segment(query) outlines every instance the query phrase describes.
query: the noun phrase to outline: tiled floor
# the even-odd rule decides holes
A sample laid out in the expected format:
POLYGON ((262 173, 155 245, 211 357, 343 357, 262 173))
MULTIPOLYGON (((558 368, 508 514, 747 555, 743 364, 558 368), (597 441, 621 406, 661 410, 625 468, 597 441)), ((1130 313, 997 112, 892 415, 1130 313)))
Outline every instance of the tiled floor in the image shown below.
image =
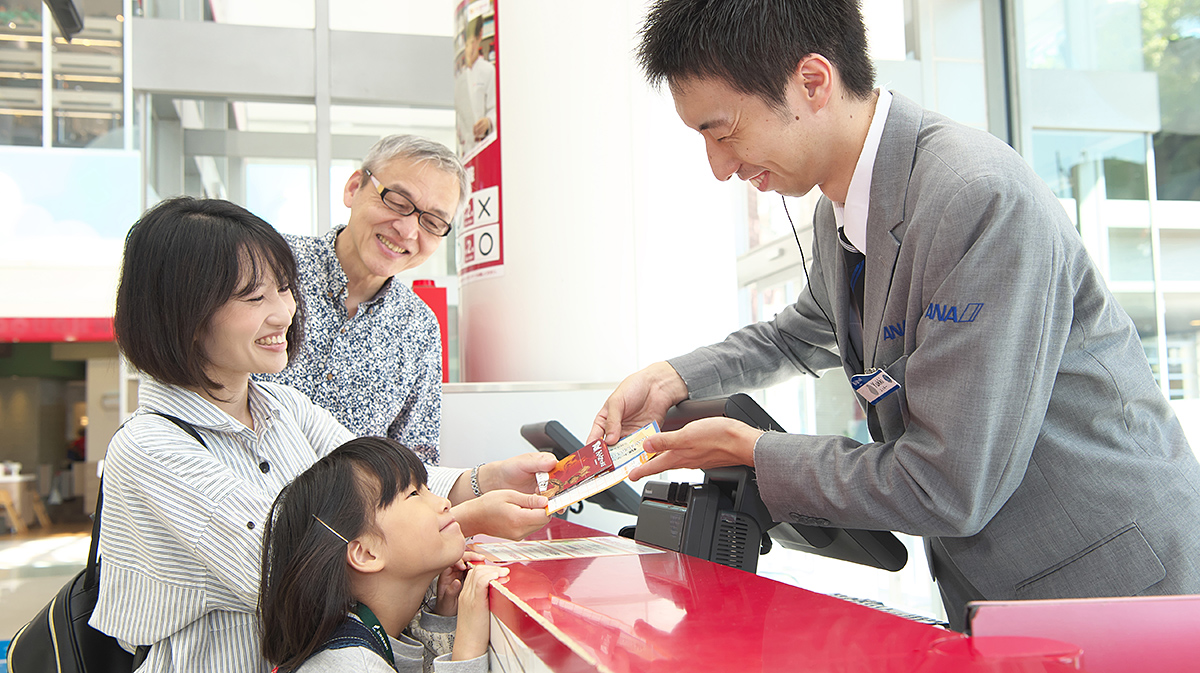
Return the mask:
POLYGON ((0 534, 0 637, 0 641, 10 640, 17 630, 42 609, 65 582, 85 566, 90 538, 90 522, 75 507, 82 508, 78 501, 70 502, 51 510, 51 518, 56 522, 48 530, 35 525, 25 534, 0 534))

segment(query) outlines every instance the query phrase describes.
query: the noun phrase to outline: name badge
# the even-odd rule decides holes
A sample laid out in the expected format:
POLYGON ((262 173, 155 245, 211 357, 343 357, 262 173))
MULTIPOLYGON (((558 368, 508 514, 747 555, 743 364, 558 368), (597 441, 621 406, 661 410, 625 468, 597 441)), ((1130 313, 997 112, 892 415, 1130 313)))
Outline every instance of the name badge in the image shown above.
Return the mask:
POLYGON ((872 405, 899 389, 900 385, 883 370, 873 369, 866 373, 852 376, 850 380, 854 390, 872 405))

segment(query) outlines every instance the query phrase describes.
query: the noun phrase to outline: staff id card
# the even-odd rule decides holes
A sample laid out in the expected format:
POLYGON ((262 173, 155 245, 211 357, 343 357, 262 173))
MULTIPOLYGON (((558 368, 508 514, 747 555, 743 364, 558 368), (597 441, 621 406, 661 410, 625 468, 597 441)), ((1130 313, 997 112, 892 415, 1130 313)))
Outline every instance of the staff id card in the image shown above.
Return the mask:
POLYGON ((873 369, 866 373, 852 376, 850 380, 853 389, 869 403, 873 405, 899 389, 900 385, 883 370, 873 369))

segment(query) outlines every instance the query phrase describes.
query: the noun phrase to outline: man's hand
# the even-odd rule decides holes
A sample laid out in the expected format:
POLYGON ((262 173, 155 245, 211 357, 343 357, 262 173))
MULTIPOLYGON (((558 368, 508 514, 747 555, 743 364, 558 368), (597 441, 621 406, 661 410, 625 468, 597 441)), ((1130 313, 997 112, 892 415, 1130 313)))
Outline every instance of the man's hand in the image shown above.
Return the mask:
POLYGON ((511 490, 504 489, 490 491, 479 497, 471 499, 453 507, 452 511, 465 537, 481 533, 509 539, 518 540, 544 527, 551 519, 545 510, 548 500, 544 496, 527 494, 511 490))
POLYGON ((646 439, 643 446, 647 453, 656 453, 653 458, 631 471, 629 478, 634 481, 669 469, 682 468, 706 468, 739 465, 754 466, 754 449, 756 441, 764 432, 739 421, 723 417, 712 417, 695 420, 676 431, 656 434, 646 439))
POLYGON ((629 376, 618 385, 596 417, 585 446, 602 437, 607 445, 613 445, 623 437, 653 421, 662 423, 668 409, 675 404, 686 399, 688 394, 686 384, 674 369, 667 362, 659 362, 629 376))

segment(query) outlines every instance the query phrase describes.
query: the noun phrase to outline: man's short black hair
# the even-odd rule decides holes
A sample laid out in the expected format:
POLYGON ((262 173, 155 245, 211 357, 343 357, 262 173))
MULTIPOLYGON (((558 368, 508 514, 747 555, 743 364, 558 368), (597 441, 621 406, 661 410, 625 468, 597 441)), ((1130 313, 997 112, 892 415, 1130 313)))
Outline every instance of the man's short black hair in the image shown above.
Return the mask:
POLYGON ((164 383, 216 392, 221 387, 205 373, 211 363, 200 344, 216 312, 231 298, 247 296, 267 277, 291 289, 298 308, 286 335, 289 362, 301 344, 304 312, 296 262, 289 245, 272 226, 240 206, 223 200, 180 197, 163 201, 146 211, 127 234, 114 316, 114 332, 121 351, 134 367, 164 383))
POLYGON ((757 96, 777 106, 784 106, 788 81, 801 59, 810 54, 821 54, 834 65, 846 90, 860 99, 866 99, 874 89, 874 68, 867 52, 865 29, 858 0, 659 0, 652 6, 642 30, 638 59, 650 83, 660 85, 664 79, 672 86, 694 79, 719 79, 740 92, 757 96))

